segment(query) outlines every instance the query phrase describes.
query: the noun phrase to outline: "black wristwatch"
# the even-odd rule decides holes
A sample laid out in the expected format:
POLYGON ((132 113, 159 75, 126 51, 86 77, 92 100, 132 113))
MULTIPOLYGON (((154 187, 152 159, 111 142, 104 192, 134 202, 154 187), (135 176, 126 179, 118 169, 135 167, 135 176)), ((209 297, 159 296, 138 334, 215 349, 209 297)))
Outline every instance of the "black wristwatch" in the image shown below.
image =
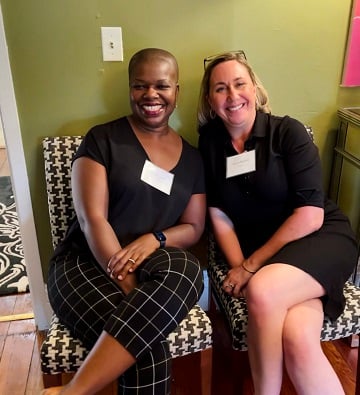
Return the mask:
POLYGON ((159 231, 157 231, 153 232, 153 233, 155 237, 160 243, 160 248, 164 248, 165 246, 166 241, 166 237, 163 232, 159 231))

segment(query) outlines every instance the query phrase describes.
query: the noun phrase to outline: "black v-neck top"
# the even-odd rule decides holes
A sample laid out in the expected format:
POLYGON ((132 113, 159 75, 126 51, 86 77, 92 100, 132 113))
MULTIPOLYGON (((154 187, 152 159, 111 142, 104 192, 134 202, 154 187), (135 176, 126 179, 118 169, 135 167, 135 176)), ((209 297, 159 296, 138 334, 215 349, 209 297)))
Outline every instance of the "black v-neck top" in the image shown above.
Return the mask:
MULTIPOLYGON (((160 191, 141 180, 141 175, 145 161, 149 159, 145 151, 125 117, 104 124, 95 126, 85 136, 73 160, 85 156, 94 160, 104 166, 106 170, 109 189, 109 202, 108 219, 122 246, 127 244, 142 234, 158 230, 163 230, 176 224, 188 203, 191 195, 205 192, 203 164, 198 150, 182 139, 182 151, 179 161, 171 171, 174 177, 170 195, 160 191)), ((57 250, 58 253, 64 250, 64 245, 68 248, 70 242, 74 247, 83 249, 88 247, 76 217, 64 241, 57 250)))

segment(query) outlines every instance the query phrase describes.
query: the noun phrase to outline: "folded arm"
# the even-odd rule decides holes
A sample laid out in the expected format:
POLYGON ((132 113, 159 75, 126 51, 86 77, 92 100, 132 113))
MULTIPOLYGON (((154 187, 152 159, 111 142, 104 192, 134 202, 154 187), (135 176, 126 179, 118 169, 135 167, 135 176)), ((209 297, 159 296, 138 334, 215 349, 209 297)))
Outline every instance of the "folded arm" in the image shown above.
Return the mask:
POLYGON ((209 212, 213 228, 215 238, 231 269, 224 280, 223 287, 224 291, 237 297, 241 295, 241 290, 247 283, 252 276, 252 272, 256 272, 263 264, 284 246, 293 241, 301 238, 318 230, 323 225, 324 212, 322 208, 311 206, 305 206, 295 209, 292 215, 288 217, 267 242, 259 248, 250 256, 245 259, 242 252, 240 244, 234 229, 233 224, 227 215, 218 208, 210 207, 209 212), (229 287, 228 284, 233 284, 235 288, 229 287))

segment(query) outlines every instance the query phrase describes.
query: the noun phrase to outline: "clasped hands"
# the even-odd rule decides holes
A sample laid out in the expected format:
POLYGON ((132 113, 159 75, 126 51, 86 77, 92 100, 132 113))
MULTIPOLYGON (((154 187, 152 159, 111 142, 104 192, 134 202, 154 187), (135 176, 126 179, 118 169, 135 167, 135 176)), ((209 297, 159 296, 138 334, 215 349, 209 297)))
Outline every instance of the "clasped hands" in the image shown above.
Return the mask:
POLYGON ((142 263, 142 262, 158 248, 159 243, 151 233, 141 236, 129 244, 118 251, 112 256, 110 258, 107 265, 107 271, 110 277, 120 281, 124 280, 129 273, 133 273, 142 263))
POLYGON ((248 272, 240 265, 239 266, 231 268, 228 272, 223 282, 222 289, 228 294, 236 298, 246 297, 246 286, 248 282, 252 276, 252 274, 248 272))

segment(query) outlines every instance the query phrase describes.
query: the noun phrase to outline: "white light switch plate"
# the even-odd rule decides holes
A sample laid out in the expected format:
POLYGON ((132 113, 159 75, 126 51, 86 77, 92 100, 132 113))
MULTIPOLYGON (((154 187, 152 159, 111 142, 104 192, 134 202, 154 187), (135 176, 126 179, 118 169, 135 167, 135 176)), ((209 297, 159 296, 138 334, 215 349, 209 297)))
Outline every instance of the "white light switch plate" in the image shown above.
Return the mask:
POLYGON ((101 35, 102 45, 103 61, 123 61, 123 54, 122 35, 122 31, 121 27, 101 27, 101 35))

